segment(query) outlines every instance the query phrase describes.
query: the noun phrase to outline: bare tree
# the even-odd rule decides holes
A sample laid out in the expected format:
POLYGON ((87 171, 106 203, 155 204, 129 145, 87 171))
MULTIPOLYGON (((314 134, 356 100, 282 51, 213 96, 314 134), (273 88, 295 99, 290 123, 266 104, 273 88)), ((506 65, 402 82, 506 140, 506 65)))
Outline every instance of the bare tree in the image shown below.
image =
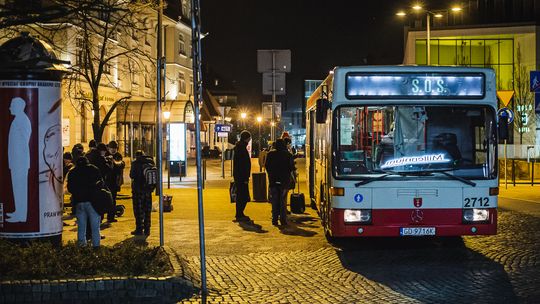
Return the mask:
POLYGON ((526 133, 532 124, 532 119, 529 119, 534 116, 534 97, 529 88, 529 72, 524 64, 523 65, 520 45, 518 42, 516 60, 514 70, 514 107, 515 117, 514 121, 519 134, 519 143, 523 144, 523 134, 526 133))
MULTIPOLYGON (((120 79, 136 84, 139 74, 151 75, 155 68, 151 54, 151 48, 144 45, 153 39, 154 27, 151 17, 155 11, 155 5, 152 1, 140 0, 51 0, 40 1, 44 11, 51 12, 43 15, 34 12, 14 11, 20 15, 4 21, 0 13, 0 27, 4 24, 14 31, 30 31, 53 46, 60 53, 67 53, 73 60, 68 78, 68 96, 73 106, 81 115, 86 116, 83 112, 91 110, 93 114, 92 127, 94 139, 100 142, 111 117, 118 106, 130 98, 131 90, 121 88, 120 79), (104 89, 116 91, 115 100, 104 100, 104 89), (100 111, 105 103, 110 105, 104 116, 100 111)), ((154 89, 153 81, 144 81, 150 85, 150 90, 154 89)))

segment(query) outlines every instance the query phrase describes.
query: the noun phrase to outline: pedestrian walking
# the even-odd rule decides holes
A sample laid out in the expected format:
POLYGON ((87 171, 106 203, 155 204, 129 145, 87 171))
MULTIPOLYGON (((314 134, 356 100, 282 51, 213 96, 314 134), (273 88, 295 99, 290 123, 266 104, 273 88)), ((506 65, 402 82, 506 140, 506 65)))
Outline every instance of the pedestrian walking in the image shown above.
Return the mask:
POLYGON ((71 195, 71 200, 77 219, 77 237, 79 245, 84 246, 86 243, 87 224, 90 223, 92 247, 100 247, 100 227, 101 217, 94 208, 91 202, 95 191, 103 182, 98 168, 91 164, 85 156, 80 156, 77 160, 74 168, 68 173, 67 180, 67 187, 71 195))
POLYGON ((235 217, 236 221, 248 221, 251 219, 244 214, 247 203, 250 201, 250 197, 248 185, 251 172, 251 160, 247 148, 247 146, 251 138, 251 135, 246 129, 240 133, 240 139, 236 144, 234 149, 233 164, 233 176, 236 187, 236 213, 235 217))
POLYGON ((268 174, 270 191, 271 194, 270 199, 272 206, 272 225, 278 225, 278 217, 281 225, 287 225, 286 197, 291 185, 291 177, 295 170, 294 161, 292 154, 288 152, 286 142, 282 139, 277 139, 275 142, 275 149, 269 152, 266 159, 266 170, 268 174))
POLYGON ((115 141, 111 141, 107 146, 108 151, 106 152, 105 156, 107 163, 112 165, 112 169, 107 176, 105 181, 107 186, 111 193, 113 199, 113 203, 110 209, 107 214, 107 222, 111 223, 114 222, 118 222, 115 218, 116 210, 116 202, 117 194, 120 190, 121 186, 123 183, 123 172, 125 165, 122 156, 118 151, 118 143, 115 141))
POLYGON ((132 190, 133 206, 136 229, 130 233, 139 236, 144 234, 146 236, 150 235, 152 203, 151 194, 155 188, 157 179, 157 171, 152 157, 146 156, 142 150, 138 150, 135 155, 136 157, 131 166, 130 173, 132 190))

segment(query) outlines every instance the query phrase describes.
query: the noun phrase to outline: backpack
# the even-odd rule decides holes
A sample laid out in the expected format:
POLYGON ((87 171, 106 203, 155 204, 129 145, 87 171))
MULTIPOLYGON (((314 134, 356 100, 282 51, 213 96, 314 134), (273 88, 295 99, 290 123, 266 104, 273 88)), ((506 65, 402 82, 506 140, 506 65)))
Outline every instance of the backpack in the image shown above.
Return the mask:
POLYGON ((147 192, 151 192, 154 191, 157 186, 158 180, 158 171, 153 162, 144 162, 142 165, 142 172, 143 190, 147 192))

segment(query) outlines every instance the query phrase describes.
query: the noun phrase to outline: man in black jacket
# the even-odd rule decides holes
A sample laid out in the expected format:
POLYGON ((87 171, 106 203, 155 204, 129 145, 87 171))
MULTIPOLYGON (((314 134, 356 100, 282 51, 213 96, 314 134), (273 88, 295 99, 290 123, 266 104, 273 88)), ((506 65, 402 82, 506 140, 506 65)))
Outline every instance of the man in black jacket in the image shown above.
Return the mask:
POLYGON ((251 138, 251 135, 246 129, 240 133, 240 139, 236 144, 234 149, 233 164, 233 176, 236 187, 236 216, 235 214, 236 221, 250 221, 249 217, 244 215, 244 211, 248 202, 250 201, 250 197, 248 185, 251 172, 251 160, 247 148, 247 146, 251 138))
POLYGON ((146 182, 144 174, 144 166, 156 166, 151 156, 145 156, 143 150, 138 150, 135 155, 136 157, 131 166, 130 173, 132 190, 133 206, 136 225, 136 229, 130 233, 139 236, 144 234, 146 236, 150 235, 152 202, 151 197, 152 190, 148 190, 145 184, 146 182))
POLYGON ((278 220, 278 216, 282 226, 287 224, 286 213, 286 197, 291 181, 291 173, 295 170, 294 159, 291 153, 287 149, 287 145, 284 139, 277 139, 275 143, 275 150, 272 150, 267 154, 265 166, 268 174, 272 207, 272 224, 277 226, 278 220))
POLYGON ((120 191, 120 188, 123 183, 123 170, 125 166, 122 156, 118 151, 118 143, 115 141, 110 141, 107 147, 108 150, 105 155, 105 158, 108 164, 112 164, 112 169, 106 177, 105 182, 112 195, 113 201, 111 208, 107 214, 107 222, 118 222, 115 218, 116 210, 116 200, 118 191, 120 191))
POLYGON ((100 173, 97 167, 91 165, 86 157, 82 156, 77 159, 75 167, 67 174, 67 187, 71 195, 71 200, 77 219, 77 232, 78 242, 81 246, 86 244, 86 237, 87 223, 90 223, 92 244, 95 248, 100 246, 100 227, 101 217, 93 207, 91 202, 93 194, 97 187, 102 181, 100 173))

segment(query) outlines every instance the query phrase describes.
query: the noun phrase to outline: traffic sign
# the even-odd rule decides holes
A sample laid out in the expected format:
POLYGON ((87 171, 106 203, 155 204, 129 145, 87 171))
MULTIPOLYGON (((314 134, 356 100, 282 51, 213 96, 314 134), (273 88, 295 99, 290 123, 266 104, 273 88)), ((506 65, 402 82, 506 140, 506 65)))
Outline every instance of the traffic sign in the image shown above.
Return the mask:
POLYGON ((540 92, 540 71, 530 71, 530 91, 533 92, 540 92))
POLYGON ((227 124, 216 124, 215 127, 215 132, 231 132, 231 126, 227 124))
POLYGON ((514 91, 507 91, 499 90, 501 91, 497 91, 497 95, 505 107, 506 107, 512 98, 514 94, 514 91))
POLYGON ((509 125, 510 124, 514 121, 514 112, 511 110, 505 107, 506 108, 500 108, 502 109, 498 110, 497 114, 499 118, 506 117, 509 125))

